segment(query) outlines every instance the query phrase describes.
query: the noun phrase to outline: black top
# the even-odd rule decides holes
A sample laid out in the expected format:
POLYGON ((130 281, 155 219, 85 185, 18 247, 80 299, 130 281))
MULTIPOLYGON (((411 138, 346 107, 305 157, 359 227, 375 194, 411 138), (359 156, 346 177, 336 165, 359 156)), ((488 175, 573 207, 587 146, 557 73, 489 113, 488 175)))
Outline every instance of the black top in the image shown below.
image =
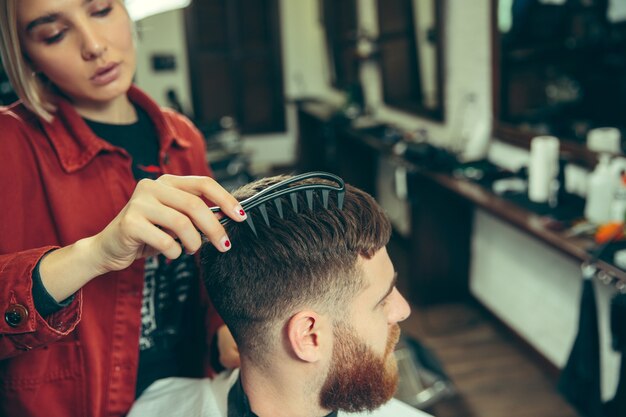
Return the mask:
MULTIPOLYGON (((235 383, 231 388, 228 395, 228 402, 227 409, 228 407, 227 417, 259 417, 251 411, 248 398, 243 389, 240 375, 235 383)), ((324 417, 337 417, 339 412, 334 411, 324 417)))
POLYGON ((85 119, 87 124, 97 136, 104 139, 115 146, 119 147, 126 150, 132 159, 132 168, 134 176, 137 180, 146 178, 155 179, 161 174, 158 155, 159 151, 159 145, 156 130, 152 121, 146 112, 139 107, 135 107, 138 119, 133 123, 123 125, 103 123, 85 119))
MULTIPOLYGON (((171 261, 161 254, 146 259, 145 266, 143 295, 141 313, 141 331, 139 337, 139 347, 140 351, 136 390, 137 398, 153 381, 172 376, 182 376, 178 348, 185 338, 183 321, 187 302, 197 268, 193 257, 184 253, 179 257, 171 261)), ((159 146, 157 133, 152 121, 142 109, 135 107, 138 118, 136 122, 128 125, 114 125, 85 120, 96 135, 116 146, 125 149, 132 158, 132 170, 136 180, 158 178, 162 173, 159 163, 159 146)))

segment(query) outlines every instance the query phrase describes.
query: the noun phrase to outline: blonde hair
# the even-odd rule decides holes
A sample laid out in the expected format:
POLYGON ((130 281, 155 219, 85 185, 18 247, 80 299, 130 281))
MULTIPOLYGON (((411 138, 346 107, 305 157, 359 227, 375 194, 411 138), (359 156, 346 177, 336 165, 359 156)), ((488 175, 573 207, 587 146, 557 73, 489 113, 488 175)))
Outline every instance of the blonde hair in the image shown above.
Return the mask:
POLYGON ((22 50, 19 38, 17 23, 16 0, 0 0, 0 54, 4 68, 15 91, 24 105, 37 115, 48 122, 53 120, 56 107, 52 100, 52 95, 45 81, 33 71, 22 50))

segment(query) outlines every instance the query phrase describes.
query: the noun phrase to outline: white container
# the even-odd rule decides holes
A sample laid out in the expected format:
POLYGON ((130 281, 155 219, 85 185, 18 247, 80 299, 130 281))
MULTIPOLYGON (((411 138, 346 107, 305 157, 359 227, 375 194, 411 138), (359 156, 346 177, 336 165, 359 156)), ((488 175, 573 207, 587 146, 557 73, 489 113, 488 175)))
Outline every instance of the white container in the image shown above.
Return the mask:
POLYGON ((587 199, 585 207, 585 216, 588 221, 597 224, 605 223, 611 220, 611 208, 614 195, 616 182, 610 164, 610 156, 607 154, 600 154, 600 160, 592 174, 590 176, 588 184, 587 199))
POLYGON ((546 203, 554 189, 554 181, 558 173, 559 143, 558 138, 551 136, 539 136, 532 139, 531 144, 530 158, 528 168, 528 196, 531 201, 539 203, 546 203))
POLYGON ((600 153, 604 153, 621 154, 621 134, 619 129, 611 127, 592 128, 587 134, 587 148, 592 151, 600 153))
POLYGON ((625 222, 624 221, 626 214, 626 185, 620 184, 614 194, 613 202, 611 203, 610 218, 613 221, 625 222))

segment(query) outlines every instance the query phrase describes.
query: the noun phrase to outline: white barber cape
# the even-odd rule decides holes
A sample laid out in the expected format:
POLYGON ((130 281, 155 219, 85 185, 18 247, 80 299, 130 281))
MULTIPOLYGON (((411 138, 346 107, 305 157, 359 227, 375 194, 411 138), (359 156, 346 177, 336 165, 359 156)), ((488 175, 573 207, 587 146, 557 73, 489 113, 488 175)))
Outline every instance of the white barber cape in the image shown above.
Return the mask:
MULTIPOLYGON (((230 388, 237 381, 239 370, 223 372, 213 379, 197 379, 172 377, 159 380, 150 385, 135 402, 127 417, 227 417, 227 399, 230 388)), ((392 400, 373 412, 353 413, 338 412, 339 417, 433 417, 396 399, 392 400)))

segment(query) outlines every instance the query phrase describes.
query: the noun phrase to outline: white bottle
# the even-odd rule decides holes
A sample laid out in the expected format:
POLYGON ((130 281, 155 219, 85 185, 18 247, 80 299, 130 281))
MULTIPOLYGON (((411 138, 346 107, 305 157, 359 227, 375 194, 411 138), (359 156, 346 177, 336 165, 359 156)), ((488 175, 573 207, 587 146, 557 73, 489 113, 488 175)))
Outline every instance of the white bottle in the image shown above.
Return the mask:
POLYGON ((597 224, 605 223, 611 220, 611 207, 614 195, 615 187, 615 179, 610 168, 610 155, 606 154, 600 154, 600 160, 592 174, 590 176, 588 184, 586 205, 585 206, 585 216, 588 221, 597 224))
POLYGON ((611 174, 614 179, 614 194, 610 209, 610 220, 615 221, 624 222, 626 213, 626 158, 616 157, 610 163, 611 174))
POLYGON ((610 216, 612 221, 624 222, 626 214, 626 174, 621 174, 619 182, 615 187, 614 196, 611 206, 610 216))

